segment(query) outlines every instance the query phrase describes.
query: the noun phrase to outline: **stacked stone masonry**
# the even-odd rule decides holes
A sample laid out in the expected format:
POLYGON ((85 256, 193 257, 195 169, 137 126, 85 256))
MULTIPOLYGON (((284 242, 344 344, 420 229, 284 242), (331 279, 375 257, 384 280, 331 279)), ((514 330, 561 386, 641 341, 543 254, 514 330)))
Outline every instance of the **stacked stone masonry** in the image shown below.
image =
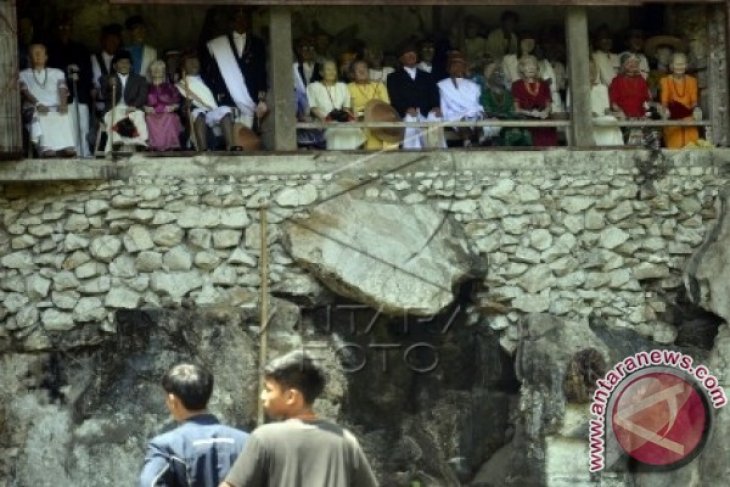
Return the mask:
POLYGON ((661 159, 667 174, 655 181, 653 197, 640 197, 637 162, 648 155, 636 152, 598 153, 563 152, 549 156, 533 153, 434 156, 396 172, 389 171, 399 156, 336 174, 347 157, 339 155, 297 174, 296 164, 276 175, 245 173, 201 177, 162 171, 105 181, 26 183, 5 182, 0 193, 1 224, 0 229, 0 337, 14 337, 25 351, 50 349, 49 334, 90 326, 113 332, 115 311, 121 308, 172 307, 187 303, 197 306, 236 302, 238 294, 257 292, 260 281, 258 266, 260 238, 259 206, 268 205, 270 268, 270 283, 275 292, 287 295, 314 295, 320 284, 293 263, 281 245, 281 223, 292 216, 300 216, 319 201, 347 192, 364 199, 409 204, 428 202, 453 215, 489 262, 481 297, 504 311, 489 313, 489 325, 502 333, 502 347, 512 352, 519 340, 519 322, 526 313, 546 312, 572 320, 597 315, 618 326, 630 327, 661 343, 673 342, 675 330, 659 318, 666 305, 661 293, 679 288, 685 259, 698 247, 717 217, 717 191, 727 182, 721 151, 673 154, 661 159))

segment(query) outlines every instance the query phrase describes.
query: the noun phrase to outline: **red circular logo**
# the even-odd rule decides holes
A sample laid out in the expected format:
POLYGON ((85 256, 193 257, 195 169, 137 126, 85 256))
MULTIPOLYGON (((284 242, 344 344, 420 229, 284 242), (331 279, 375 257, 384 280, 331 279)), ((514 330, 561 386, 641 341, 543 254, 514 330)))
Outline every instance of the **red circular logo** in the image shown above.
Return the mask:
POLYGON ((612 415, 613 430, 619 444, 627 454, 643 464, 655 466, 669 466, 693 457, 698 452, 708 428, 709 414, 705 400, 692 383, 677 375, 666 372, 650 372, 633 380, 621 391, 614 404, 612 415))

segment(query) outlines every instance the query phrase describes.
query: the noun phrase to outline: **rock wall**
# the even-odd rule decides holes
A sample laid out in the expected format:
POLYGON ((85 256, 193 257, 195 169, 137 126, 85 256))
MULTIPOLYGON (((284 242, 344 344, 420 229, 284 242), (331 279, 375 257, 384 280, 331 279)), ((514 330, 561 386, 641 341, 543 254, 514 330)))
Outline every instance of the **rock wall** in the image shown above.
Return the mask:
POLYGON ((545 312, 568 319, 604 318, 615 326, 632 328, 665 344, 674 340, 673 331, 660 320, 666 308, 665 296, 681 286, 681 272, 686 259, 701 243, 710 225, 717 220, 717 189, 726 183, 722 168, 710 153, 685 153, 650 161, 645 153, 621 153, 593 157, 564 152, 554 156, 562 165, 546 172, 553 161, 539 153, 527 153, 492 164, 488 157, 475 168, 458 170, 450 159, 439 161, 440 169, 373 173, 334 178, 328 173, 265 175, 201 179, 137 177, 103 182, 12 184, 3 186, 0 235, 3 338, 28 351, 52 348, 48 335, 87 326, 114 333, 114 310, 191 304, 201 306, 224 302, 242 290, 256 293, 261 279, 257 270, 260 242, 259 205, 269 201, 270 283, 277 294, 315 299, 322 286, 292 261, 282 246, 282 223, 340 194, 377 202, 411 205, 430 203, 462 224, 467 237, 481 254, 488 257, 487 276, 479 293, 479 304, 494 315, 490 325, 504 332, 503 346, 511 352, 518 341, 514 327, 526 313, 545 312), (636 182, 647 177, 656 179, 651 192, 636 182))
MULTIPOLYGON (((57 463, 59 485, 90 485, 80 472, 99 461, 109 473, 133 482, 145 439, 158 430, 166 415, 154 397, 157 380, 166 367, 184 357, 197 357, 224 376, 213 408, 233 423, 251 427, 254 418, 258 292, 261 228, 259 207, 267 205, 270 282, 282 320, 271 353, 308 343, 320 344, 337 378, 322 407, 358 431, 382 478, 397 486, 417 479, 424 485, 455 485, 474 476, 482 463, 512 457, 494 452, 508 443, 530 445, 532 458, 544 463, 525 470, 523 480, 560 479, 588 483, 586 461, 567 468, 561 458, 585 454, 584 411, 555 397, 569 359, 581 348, 579 336, 597 340, 585 327, 589 323, 611 331, 595 345, 608 364, 625 350, 611 338, 623 331, 642 343, 673 344, 682 333, 682 275, 686 262, 719 219, 719 190, 728 183, 727 154, 722 150, 666 153, 553 151, 549 152, 384 154, 361 160, 352 155, 278 156, 247 159, 245 166, 209 157, 155 160, 138 157, 101 169, 110 179, 80 182, 3 183, 0 189, 0 352, 3 365, 0 377, 0 447, 5 454, 0 470, 23 485, 39 482, 34 465, 46 457, 57 463), (430 341, 444 359, 436 376, 418 377, 413 372, 371 371, 342 378, 343 356, 338 340, 352 339, 367 348, 369 340, 402 340, 389 318, 368 338, 322 327, 321 308, 343 302, 284 250, 289 225, 339 198, 350 198, 382 208, 393 204, 406 219, 409 207, 434 206, 446 220, 411 244, 414 248, 427 247, 440 228, 460 227, 469 245, 486 263, 486 273, 462 289, 452 289, 453 303, 435 320, 443 325, 451 312, 459 311, 458 332, 430 341), (544 349, 538 340, 530 344, 531 331, 544 328, 574 340, 541 368, 537 352, 517 354, 517 379, 502 360, 518 350, 544 349), (536 313, 552 314, 550 326, 525 319, 536 313), (243 357, 238 372, 225 371, 227 362, 243 357), (463 374, 467 363, 479 364, 468 374, 463 374)), ((372 221, 362 215, 362 226, 388 232, 388 241, 406 242, 412 234, 404 221, 382 226, 385 215, 372 214, 372 221)), ((341 261, 360 258, 363 249, 347 247, 341 261)), ((66 169, 49 167, 45 177, 57 177, 66 169)), ((35 175, 30 163, 17 169, 35 175)), ((494 464, 484 467, 494 480, 494 464)))

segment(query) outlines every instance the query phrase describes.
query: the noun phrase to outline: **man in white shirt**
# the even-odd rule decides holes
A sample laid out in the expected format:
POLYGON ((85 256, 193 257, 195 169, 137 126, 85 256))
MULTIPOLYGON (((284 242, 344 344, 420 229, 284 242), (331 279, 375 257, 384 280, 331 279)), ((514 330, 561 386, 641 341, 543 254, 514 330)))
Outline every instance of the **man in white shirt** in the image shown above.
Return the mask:
MULTIPOLYGON (((450 56, 448 62, 449 77, 442 80, 437 83, 439 89, 441 112, 445 121, 474 121, 483 119, 483 108, 480 103, 481 89, 477 83, 465 78, 467 62, 459 52, 450 56)), ((473 129, 468 127, 459 127, 455 129, 465 147, 471 146, 474 133, 473 129)))
POLYGON ((68 100, 69 92, 63 71, 45 66, 48 58, 44 44, 34 43, 29 48, 31 67, 19 72, 20 89, 24 99, 25 111, 31 117, 28 126, 31 140, 41 157, 52 157, 58 155, 69 157, 75 155, 75 144, 72 121, 68 112, 68 100))
POLYGON ((220 127, 226 142, 226 149, 229 150, 234 144, 234 116, 233 109, 228 106, 220 106, 217 102, 215 97, 200 75, 200 61, 195 55, 187 55, 183 62, 183 77, 176 85, 177 89, 186 100, 186 110, 189 118, 191 137, 197 151, 203 151, 208 150, 209 146, 207 138, 208 127, 220 127))
POLYGON ((613 39, 608 27, 604 25, 597 30, 595 36, 595 49, 592 54, 592 59, 596 65, 600 81, 606 86, 610 86, 612 80, 618 74, 620 66, 619 57, 616 53, 612 52, 613 43, 613 39))

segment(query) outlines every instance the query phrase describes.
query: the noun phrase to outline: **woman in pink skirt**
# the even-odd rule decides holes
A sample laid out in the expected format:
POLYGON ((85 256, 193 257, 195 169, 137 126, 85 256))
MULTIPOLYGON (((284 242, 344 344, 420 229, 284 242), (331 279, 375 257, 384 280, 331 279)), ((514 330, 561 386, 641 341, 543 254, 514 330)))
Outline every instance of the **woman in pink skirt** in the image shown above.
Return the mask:
POLYGON ((180 148, 180 134, 182 127, 180 120, 176 112, 180 104, 180 94, 173 84, 168 82, 166 78, 166 67, 164 61, 158 60, 151 64, 149 69, 151 79, 145 108, 149 137, 148 145, 151 150, 162 151, 180 148))

